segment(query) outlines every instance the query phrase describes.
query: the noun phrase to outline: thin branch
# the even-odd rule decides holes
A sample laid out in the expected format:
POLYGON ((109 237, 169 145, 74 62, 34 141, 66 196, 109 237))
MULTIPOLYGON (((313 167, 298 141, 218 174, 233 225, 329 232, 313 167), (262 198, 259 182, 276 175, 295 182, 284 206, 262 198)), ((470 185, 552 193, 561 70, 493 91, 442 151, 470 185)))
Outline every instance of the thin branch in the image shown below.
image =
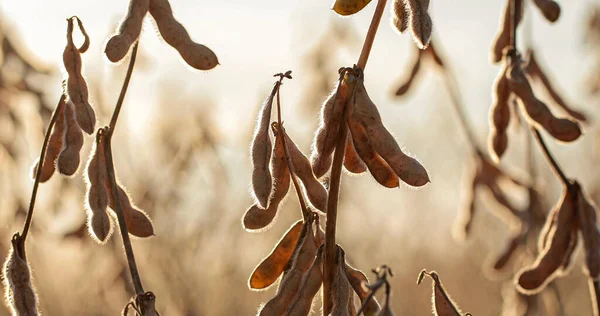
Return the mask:
POLYGON ((364 71, 369 57, 376 34, 387 2, 387 0, 378 0, 378 2, 365 40, 363 46, 357 65, 359 67, 364 71))
POLYGON ((511 3, 511 33, 511 44, 515 51, 517 50, 517 37, 518 17, 518 12, 519 8, 517 6, 517 2, 520 2, 520 0, 512 0, 511 3))
POLYGON ((542 149, 544 155, 550 164, 554 172, 567 187, 570 186, 570 181, 565 174, 556 161, 553 156, 550 152, 548 148, 539 131, 533 126, 531 126, 531 130, 537 141, 542 149))
POLYGON ((595 279, 589 279, 590 285, 590 291, 592 295, 591 300, 592 298, 592 303, 593 315, 595 316, 599 316, 600 314, 600 281, 595 279))
POLYGON ((110 136, 114 132, 115 128, 124 100, 130 81, 134 67, 137 55, 139 41, 136 41, 133 46, 128 67, 126 74, 120 93, 118 100, 111 118, 110 125, 109 123, 110 131, 110 136))
POLYGON ((52 116, 47 130, 45 136, 41 151, 37 169, 33 188, 32 193, 30 200, 29 208, 20 239, 23 245, 24 244, 29 230, 31 225, 36 198, 42 172, 44 160, 45 154, 46 156, 47 147, 52 130, 56 122, 58 115, 65 103, 66 97, 64 93, 63 93, 60 98, 57 106, 52 116))

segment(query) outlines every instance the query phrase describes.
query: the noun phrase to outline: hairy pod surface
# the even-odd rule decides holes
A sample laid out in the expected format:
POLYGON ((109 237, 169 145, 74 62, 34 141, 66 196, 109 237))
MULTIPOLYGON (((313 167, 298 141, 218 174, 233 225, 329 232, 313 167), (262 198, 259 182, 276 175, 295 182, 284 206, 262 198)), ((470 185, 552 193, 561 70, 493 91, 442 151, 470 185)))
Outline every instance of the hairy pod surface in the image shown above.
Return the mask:
POLYGON ((35 316, 40 315, 38 297, 31 281, 31 276, 30 267, 20 249, 23 248, 19 246, 20 238, 16 234, 12 240, 12 246, 4 264, 2 277, 4 281, 5 297, 8 305, 13 315, 20 316, 35 316))
POLYGON ((431 39, 431 35, 433 26, 431 18, 428 12, 429 0, 407 0, 405 4, 408 6, 409 14, 409 18, 411 29, 412 34, 415 42, 420 49, 424 49, 428 46, 431 39))
MULTIPOLYGON (((123 213, 128 231, 131 235, 142 238, 154 236, 154 230, 152 221, 144 211, 138 209, 131 201, 129 196, 121 184, 117 183, 117 195, 121 203, 123 213)), ((117 207, 117 203, 114 197, 115 194, 112 190, 109 179, 105 183, 107 189, 109 193, 109 206, 115 213, 118 212, 117 207)))
POLYGON ((110 38, 106 44, 104 52, 109 60, 114 63, 120 61, 126 56, 134 42, 139 38, 142 28, 143 20, 149 9, 149 0, 130 0, 127 14, 120 23, 115 34, 110 38))
POLYGON ((346 147, 345 148, 344 161, 343 163, 346 170, 351 173, 356 174, 360 174, 366 171, 367 169, 366 165, 361 159, 354 146, 351 134, 348 134, 347 139, 346 147))
MULTIPOLYGON (((506 2, 499 30, 496 36, 492 45, 491 55, 491 59, 493 63, 497 63, 501 61, 503 57, 503 53, 504 49, 510 45, 512 16, 511 7, 511 3, 513 0, 506 0, 506 2)), ((517 22, 520 23, 523 15, 523 0, 514 0, 516 5, 518 9, 517 12, 518 13, 517 22)))
POLYGON ((420 284, 425 274, 433 280, 432 289, 432 308, 435 316, 461 316, 462 313, 456 304, 452 300, 445 290, 436 272, 432 271, 427 273, 424 269, 419 275, 417 282, 417 284, 420 284))
POLYGON ((346 276, 351 286, 354 291, 359 297, 361 301, 362 305, 364 305, 363 312, 364 316, 375 316, 381 309, 379 305, 374 296, 368 299, 369 292, 363 288, 362 284, 368 284, 368 280, 365 274, 346 263, 345 268, 346 276))
POLYGON ((196 69, 203 70, 210 70, 218 65, 218 58, 212 50, 201 44, 196 43, 190 38, 189 34, 182 24, 177 21, 174 17, 170 4, 168 0, 150 0, 149 7, 149 11, 155 21, 159 31, 162 37, 167 43, 178 51, 180 55, 187 64, 196 69))
POLYGON ((365 6, 371 2, 371 0, 335 0, 332 9, 337 13, 342 16, 346 16, 354 14, 362 10, 365 6))
POLYGON ((508 143, 507 129, 510 122, 511 113, 510 112, 509 100, 511 93, 509 81, 507 77, 508 63, 506 62, 498 75, 494 83, 493 96, 493 102, 490 111, 490 124, 491 130, 489 138, 489 145, 491 156, 495 161, 499 161, 506 150, 508 143))
POLYGON ((338 246, 337 250, 336 272, 332 286, 333 288, 331 301, 333 302, 331 313, 328 315, 335 316, 350 316, 349 309, 348 307, 351 301, 351 286, 346 276, 345 254, 341 247, 338 246))
POLYGON ((104 138, 98 133, 96 142, 91 152, 90 158, 86 170, 86 181, 87 191, 86 208, 88 229, 91 236, 98 242, 102 244, 106 242, 112 233, 112 222, 108 216, 107 209, 109 202, 109 192, 104 184, 108 181, 108 171, 106 162, 103 142, 104 138))
POLYGON ((279 277, 290 260, 298 242, 302 228, 302 221, 296 221, 288 230, 275 246, 269 255, 261 261, 261 262, 253 271, 248 282, 251 289, 265 289, 274 283, 279 277))
MULTIPOLYGON (((39 182, 44 183, 50 179, 56 170, 56 161, 63 148, 63 143, 65 130, 64 109, 66 102, 61 102, 55 110, 57 118, 51 132, 47 147, 46 153, 43 160, 42 169, 39 182)), ((37 172, 37 168, 39 168, 39 159, 32 168, 32 179, 35 179, 37 172)))
POLYGON ((65 130, 63 136, 63 148, 57 159, 57 169, 61 174, 70 176, 76 173, 80 163, 80 152, 83 146, 84 139, 83 138, 83 134, 76 120, 74 107, 72 103, 68 102, 64 107, 64 122, 65 130))
POLYGON ((303 278, 301 286, 297 294, 292 303, 286 312, 285 316, 307 316, 310 312, 313 300, 321 287, 323 281, 322 266, 322 260, 324 249, 321 245, 317 250, 316 256, 310 268, 303 278))
POLYGON ((400 33, 403 33, 408 27, 408 20, 407 13, 408 9, 405 4, 403 0, 394 0, 391 21, 392 26, 400 33))

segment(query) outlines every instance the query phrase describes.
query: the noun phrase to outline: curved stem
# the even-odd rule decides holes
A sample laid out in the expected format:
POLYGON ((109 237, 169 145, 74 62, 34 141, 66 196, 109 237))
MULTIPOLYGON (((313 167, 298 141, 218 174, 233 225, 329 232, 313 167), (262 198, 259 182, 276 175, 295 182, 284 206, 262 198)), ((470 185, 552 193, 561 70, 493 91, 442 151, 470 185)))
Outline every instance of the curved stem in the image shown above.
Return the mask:
POLYGON ((558 176, 565 186, 570 186, 570 181, 567 177, 554 158, 550 152, 539 131, 533 126, 531 126, 531 130, 542 149, 544 155, 550 164, 554 172, 558 176))
POLYGON ((122 86, 118 100, 111 118, 110 125, 109 123, 110 131, 110 136, 114 132, 115 128, 124 100, 130 81, 134 67, 137 55, 139 41, 136 41, 133 46, 129 63, 125 78, 122 86))
POLYGON ((30 200, 29 208, 22 232, 21 236, 22 244, 24 244, 29 230, 31 225, 36 198, 42 172, 44 160, 46 153, 48 144, 52 130, 56 122, 58 115, 65 103, 66 99, 65 94, 62 94, 60 98, 57 106, 50 120, 48 128, 46 132, 39 159, 33 187, 32 194, 30 200))

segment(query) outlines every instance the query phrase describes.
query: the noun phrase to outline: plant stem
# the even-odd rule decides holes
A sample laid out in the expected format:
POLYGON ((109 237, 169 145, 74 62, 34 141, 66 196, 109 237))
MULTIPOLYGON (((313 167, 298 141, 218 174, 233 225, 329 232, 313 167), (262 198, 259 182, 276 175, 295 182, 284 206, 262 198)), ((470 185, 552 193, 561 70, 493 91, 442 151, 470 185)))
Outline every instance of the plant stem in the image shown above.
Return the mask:
POLYGON ((136 41, 133 45, 132 49, 129 63, 125 78, 122 86, 118 100, 111 118, 110 125, 109 123, 110 131, 108 136, 109 141, 115 129, 116 124, 118 119, 130 81, 134 67, 137 55, 139 41, 136 41))
POLYGON ((599 316, 600 314, 600 281, 590 278, 589 280, 592 303, 593 315, 595 316, 599 316))
MULTIPOLYGON (((346 122, 349 100, 351 100, 353 95, 353 89, 347 89, 348 92, 343 103, 345 105, 343 117, 339 129, 329 182, 329 188, 327 205, 325 243, 325 253, 323 289, 323 315, 326 315, 332 306, 331 297, 333 281, 335 273, 337 250, 335 238, 336 232, 337 211, 342 169, 347 139, 348 130, 346 122)), ((357 63, 357 67, 364 71, 366 66, 381 19, 386 6, 387 0, 378 0, 378 2, 362 48, 361 54, 357 63)))
POLYGON ((546 158, 547 159, 556 175, 557 175, 566 187, 570 186, 570 181, 565 174, 556 161, 553 156, 550 152, 539 131, 533 126, 530 126, 531 130, 540 146, 546 158))
POLYGON ((518 10, 517 2, 519 2, 522 0, 512 0, 511 3, 511 35, 510 42, 516 52, 517 48, 517 34, 518 18, 518 14, 520 14, 516 11, 518 10))
POLYGON ((59 113, 65 104, 66 98, 65 94, 63 93, 60 98, 57 106, 50 120, 48 128, 46 132, 39 159, 33 187, 32 194, 30 200, 29 208, 22 232, 21 237, 21 243, 24 245, 27 235, 31 225, 36 198, 39 185, 48 143, 49 141, 52 130, 56 122, 59 113))

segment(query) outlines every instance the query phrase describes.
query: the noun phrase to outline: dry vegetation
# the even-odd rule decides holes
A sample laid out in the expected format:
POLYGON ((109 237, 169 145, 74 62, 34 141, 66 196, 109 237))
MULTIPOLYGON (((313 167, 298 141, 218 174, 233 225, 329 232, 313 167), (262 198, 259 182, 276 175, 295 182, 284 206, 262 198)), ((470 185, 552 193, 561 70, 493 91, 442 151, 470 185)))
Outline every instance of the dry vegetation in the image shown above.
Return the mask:
MULTIPOLYGON (((356 63, 339 68, 335 84, 330 84, 331 73, 340 66, 330 62, 331 51, 344 46, 355 54, 357 36, 344 25, 345 20, 337 21, 307 58, 306 72, 314 79, 306 94, 307 114, 315 129, 309 155, 303 149, 302 142, 313 135, 295 135, 293 112, 281 95, 297 86, 290 71, 275 74, 275 83, 258 110, 247 161, 226 160, 223 140, 210 116, 210 105, 184 107, 184 115, 155 123, 150 134, 134 149, 125 123, 117 124, 122 107, 133 102, 125 96, 139 55, 144 58, 140 37, 144 19, 152 19, 162 39, 194 70, 209 71, 220 64, 213 50, 192 40, 189 31, 176 19, 168 0, 130 0, 128 11, 104 46, 104 54, 116 71, 113 80, 123 82, 114 107, 108 105, 98 77, 85 71, 85 54, 92 40, 78 17, 67 17, 63 86, 48 88, 53 71, 34 63, 9 34, 3 34, 0 86, 0 164, 5 180, 0 188, 0 206, 6 226, 0 233, 0 250, 7 254, 2 272, 8 313, 14 315, 177 315, 403 315, 497 315, 599 315, 600 279, 600 232, 595 199, 600 198, 597 174, 583 180, 570 177, 561 166, 579 162, 557 161, 542 133, 565 149, 594 127, 594 118, 569 104, 536 49, 518 42, 519 26, 524 17, 537 11, 550 23, 560 22, 561 6, 553 0, 507 0, 489 55, 500 70, 491 90, 488 147, 481 146, 462 99, 451 57, 442 50, 443 36, 436 36, 427 0, 379 0, 369 7, 369 0, 336 0, 332 9, 341 16, 375 10, 356 63), (408 98, 422 75, 429 71, 439 75, 470 152, 466 162, 470 180, 464 188, 454 185, 451 194, 466 195, 466 207, 457 215, 453 235, 466 254, 446 259, 436 253, 425 253, 428 238, 421 238, 416 248, 384 236, 386 230, 362 230, 371 223, 368 208, 366 193, 352 187, 357 174, 372 178, 380 190, 417 188, 428 191, 433 173, 403 146, 405 135, 390 128, 390 120, 383 116, 367 90, 369 86, 365 70, 385 9, 392 11, 391 26, 401 37, 410 32, 415 53, 397 86, 393 86, 395 98, 408 98), (39 155, 31 170, 33 185, 29 199, 23 197, 19 184, 31 163, 26 144, 33 143, 31 129, 39 133, 40 125, 47 126, 39 155), (477 226, 495 224, 475 218, 481 206, 476 197, 483 188, 497 204, 489 209, 507 228, 487 235, 477 226), (78 209, 77 221, 57 232, 49 229, 55 218, 63 218, 67 208, 78 209), (231 183, 249 179, 252 202, 243 215, 240 210, 249 199, 241 199, 231 183), (411 281, 418 275, 417 286, 426 276, 432 280, 431 307, 425 307, 425 294, 411 281), (498 255, 484 260, 483 240, 493 244, 507 243, 498 255), (526 157, 519 166, 502 163, 508 151, 524 152, 526 157), (376 252, 394 253, 394 260, 381 266, 376 252), (563 193, 552 192, 542 181, 559 181, 563 193), (22 110, 23 96, 33 98, 34 109, 22 110), (61 92, 56 106, 45 101, 57 91, 61 92), (248 175, 240 177, 234 165, 243 164, 248 175), (360 268, 374 267, 371 282, 360 268), (347 221, 348 210, 362 216, 353 222, 347 221), (548 163, 552 172, 543 173, 535 166, 548 163), (148 163, 137 154, 141 151, 151 151, 148 163), (262 234, 265 246, 252 243, 262 234), (548 95, 550 103, 541 100, 540 91, 548 95), (451 293, 469 313, 460 310, 451 293), (425 262, 435 263, 435 267, 418 266, 425 262), (538 147, 544 155, 542 160, 535 153, 538 147), (526 171, 515 175, 513 166, 526 171), (181 133, 183 123, 190 132, 181 133)), ((592 54, 600 51, 600 9, 592 7, 585 39, 592 54)), ((176 87, 170 87, 162 103, 197 103, 180 97, 176 87)), ((590 72, 589 91, 596 97, 600 88, 598 70, 590 72)))

